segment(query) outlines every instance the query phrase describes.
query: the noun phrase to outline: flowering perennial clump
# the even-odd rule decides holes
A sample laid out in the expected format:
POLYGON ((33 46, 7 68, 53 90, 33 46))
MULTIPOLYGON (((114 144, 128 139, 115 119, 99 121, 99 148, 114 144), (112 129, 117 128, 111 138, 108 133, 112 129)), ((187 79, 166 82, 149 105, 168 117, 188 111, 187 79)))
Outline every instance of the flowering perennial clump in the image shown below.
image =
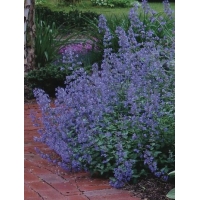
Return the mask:
MULTIPOLYGON (((93 64, 91 75, 87 74, 83 68, 79 68, 73 71, 72 75, 66 77, 66 88, 57 88, 55 106, 51 107, 49 97, 42 89, 35 89, 34 93, 42 112, 42 117, 40 121, 34 120, 37 123, 41 123, 42 127, 39 131, 40 137, 35 140, 45 143, 59 154, 61 158, 58 163, 62 167, 67 170, 79 171, 84 169, 93 173, 97 173, 110 177, 110 184, 116 188, 123 187, 127 182, 132 181, 144 175, 151 173, 160 178, 166 181, 168 172, 174 169, 174 42, 173 38, 159 38, 153 30, 146 31, 143 22, 139 20, 137 4, 130 12, 130 26, 127 32, 122 27, 117 27, 115 32, 118 38, 119 47, 118 52, 113 52, 111 42, 112 36, 106 23, 105 17, 102 14, 99 19, 99 31, 104 33, 104 54, 100 70, 98 64, 93 64), (140 31, 140 35, 144 40, 138 40, 138 31, 140 31), (137 28, 137 34, 133 31, 137 28)), ((143 9, 150 9, 143 1, 143 9)), ((164 2, 167 8, 168 3, 164 2)), ((168 9, 164 8, 170 13, 168 9)))
POLYGON ((75 44, 71 44, 61 48, 60 51, 60 53, 64 53, 67 52, 72 51, 76 53, 88 53, 86 52, 92 50, 92 45, 88 43, 84 44, 85 43, 73 43, 75 44))
POLYGON ((90 70, 91 68, 90 62, 92 61, 92 55, 94 55, 94 60, 98 56, 95 56, 99 51, 95 43, 97 42, 97 38, 93 38, 93 41, 89 40, 82 42, 69 44, 61 47, 59 52, 60 56, 60 58, 54 62, 55 65, 59 65, 61 70, 65 70, 69 71, 77 69, 80 65, 83 66, 85 67, 83 68, 90 70))

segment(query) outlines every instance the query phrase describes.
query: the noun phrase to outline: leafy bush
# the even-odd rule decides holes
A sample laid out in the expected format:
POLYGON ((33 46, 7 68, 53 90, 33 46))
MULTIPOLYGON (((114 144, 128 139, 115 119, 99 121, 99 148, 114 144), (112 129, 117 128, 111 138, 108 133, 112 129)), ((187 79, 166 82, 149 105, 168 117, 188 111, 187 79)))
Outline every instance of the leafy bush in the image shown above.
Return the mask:
POLYGON ((80 2, 80 0, 60 0, 59 3, 61 6, 63 2, 64 5, 74 5, 80 2))
POLYGON ((41 5, 46 3, 46 0, 36 0, 35 3, 35 5, 41 5))
POLYGON ((68 34, 72 32, 72 29, 81 29, 85 27, 87 27, 87 21, 84 20, 85 17, 89 18, 92 22, 93 21, 96 19, 98 19, 99 14, 93 12, 87 11, 89 12, 84 12, 77 10, 73 10, 67 13, 60 11, 53 11, 47 7, 41 6, 36 6, 35 13, 36 11, 36 18, 38 18, 40 20, 44 21, 48 24, 50 24, 55 23, 56 27, 59 27, 62 32, 66 34, 68 34))
MULTIPOLYGON (((26 81, 31 89, 32 90, 35 88, 39 88, 43 89, 52 97, 56 96, 55 95, 55 88, 59 87, 64 87, 64 82, 68 73, 65 71, 60 70, 60 68, 50 64, 45 67, 30 71, 26 77, 25 78, 26 81)), ((30 93, 29 95, 31 95, 30 93)))
POLYGON ((93 6, 98 6, 113 7, 131 7, 135 1, 133 0, 91 0, 93 6))
MULTIPOLYGON (((168 37, 158 38, 151 29, 144 31, 146 26, 139 19, 136 5, 129 13, 130 25, 127 31, 118 25, 115 31, 118 41, 119 47, 116 53, 111 46, 112 36, 105 18, 102 14, 99 19, 99 33, 103 34, 103 41, 104 49, 103 60, 99 71, 97 63, 92 66, 92 74, 87 74, 83 68, 79 68, 66 78, 66 87, 57 89, 56 94, 55 107, 51 108, 49 97, 43 90, 39 89, 34 90, 34 94, 41 109, 42 113, 42 118, 40 122, 33 114, 34 123, 38 126, 42 125, 39 131, 40 135, 36 140, 45 143, 59 154, 61 158, 59 161, 51 160, 67 170, 72 170, 76 171, 84 169, 93 174, 100 174, 110 178, 110 184, 117 188, 121 187, 128 182, 135 181, 139 178, 147 175, 151 173, 165 181, 167 180, 169 171, 174 169, 174 91, 174 37, 170 38, 171 42, 167 45, 163 45, 168 41, 168 37), (142 40, 137 40, 139 36, 142 40)), ((44 155, 38 150, 42 156, 51 159, 49 155, 44 155)))
POLYGON ((134 6, 132 5, 136 2, 132 0, 111 0, 111 4, 113 4, 115 8, 116 7, 123 7, 121 8, 125 7, 129 7, 134 6))
POLYGON ((91 0, 93 6, 103 6, 110 7, 114 7, 114 5, 109 3, 109 1, 107 0, 91 0))
MULTIPOLYGON (((148 2, 149 3, 154 2, 158 2, 162 3, 164 1, 162 0, 147 0, 148 2)), ((166 2, 175 2, 175 0, 171 0, 167 1, 169 0, 163 0, 166 2)), ((143 0, 137 0, 140 2, 145 1, 143 0)))

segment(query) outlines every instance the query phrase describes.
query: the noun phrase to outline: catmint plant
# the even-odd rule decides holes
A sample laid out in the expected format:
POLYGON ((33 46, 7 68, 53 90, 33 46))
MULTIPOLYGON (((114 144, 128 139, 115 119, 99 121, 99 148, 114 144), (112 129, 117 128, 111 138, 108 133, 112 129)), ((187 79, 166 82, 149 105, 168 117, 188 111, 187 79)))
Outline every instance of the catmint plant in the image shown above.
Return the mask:
MULTIPOLYGON (((37 141, 44 142, 60 156, 60 160, 56 161, 60 166, 67 170, 79 171, 80 170, 87 170, 93 174, 97 173, 109 177, 111 185, 117 188, 123 187, 128 182, 133 181, 144 175, 152 174, 166 181, 168 172, 174 168, 174 151, 173 147, 174 141, 174 51, 174 42, 170 42, 166 45, 162 45, 167 38, 158 38, 153 29, 146 30, 146 25, 140 20, 137 10, 137 5, 130 11, 129 18, 131 23, 129 28, 125 31, 121 26, 116 27, 115 33, 118 39, 119 48, 117 52, 112 49, 112 36, 105 17, 101 15, 99 19, 99 32, 104 33, 103 46, 104 44, 104 52, 100 71, 98 66, 95 62, 92 67, 92 73, 88 74, 82 67, 73 70, 71 75, 66 77, 66 87, 57 89, 55 102, 53 108, 48 97, 45 92, 39 89, 35 89, 34 93, 42 112, 42 117, 40 121, 42 128, 39 130, 40 136, 37 141)), ((143 9, 149 9, 147 5, 143 2, 143 9)))

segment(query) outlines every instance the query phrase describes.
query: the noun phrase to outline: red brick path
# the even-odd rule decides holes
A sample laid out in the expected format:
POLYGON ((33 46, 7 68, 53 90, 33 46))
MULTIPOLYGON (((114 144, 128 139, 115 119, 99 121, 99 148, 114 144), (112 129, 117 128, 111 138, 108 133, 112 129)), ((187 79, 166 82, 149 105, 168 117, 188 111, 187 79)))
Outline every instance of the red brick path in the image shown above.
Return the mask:
POLYGON ((50 151, 46 145, 39 143, 33 141, 33 137, 38 135, 37 130, 32 124, 30 117, 30 109, 37 109, 37 104, 25 104, 24 109, 24 162, 24 200, 40 200, 44 199, 53 200, 103 200, 101 199, 110 200, 141 200, 138 198, 134 197, 127 191, 115 189, 109 186, 108 180, 98 179, 94 179, 90 178, 88 174, 84 172, 82 173, 68 173, 59 167, 52 164, 43 159, 35 152, 34 147, 38 147, 42 150, 46 151, 50 151))

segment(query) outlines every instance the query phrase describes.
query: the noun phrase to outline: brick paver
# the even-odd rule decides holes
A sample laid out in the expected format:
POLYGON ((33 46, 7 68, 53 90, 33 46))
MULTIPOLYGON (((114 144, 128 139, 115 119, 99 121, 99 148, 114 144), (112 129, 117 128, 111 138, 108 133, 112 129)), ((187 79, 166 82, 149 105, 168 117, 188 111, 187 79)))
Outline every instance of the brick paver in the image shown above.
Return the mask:
MULTIPOLYGON (((48 153, 51 150, 45 145, 40 143, 34 142, 33 137, 38 136, 37 129, 32 124, 30 117, 30 109, 38 109, 37 104, 25 104, 24 109, 24 199, 27 200, 78 200, 103 200, 101 199, 110 200, 141 200, 138 198, 134 197, 127 191, 111 188, 107 180, 103 179, 97 179, 90 178, 89 174, 85 172, 75 173, 69 173, 65 171, 58 166, 52 164, 43 159, 35 152, 34 147, 38 147, 48 153)), ((39 116, 39 110, 38 113, 39 116)))

